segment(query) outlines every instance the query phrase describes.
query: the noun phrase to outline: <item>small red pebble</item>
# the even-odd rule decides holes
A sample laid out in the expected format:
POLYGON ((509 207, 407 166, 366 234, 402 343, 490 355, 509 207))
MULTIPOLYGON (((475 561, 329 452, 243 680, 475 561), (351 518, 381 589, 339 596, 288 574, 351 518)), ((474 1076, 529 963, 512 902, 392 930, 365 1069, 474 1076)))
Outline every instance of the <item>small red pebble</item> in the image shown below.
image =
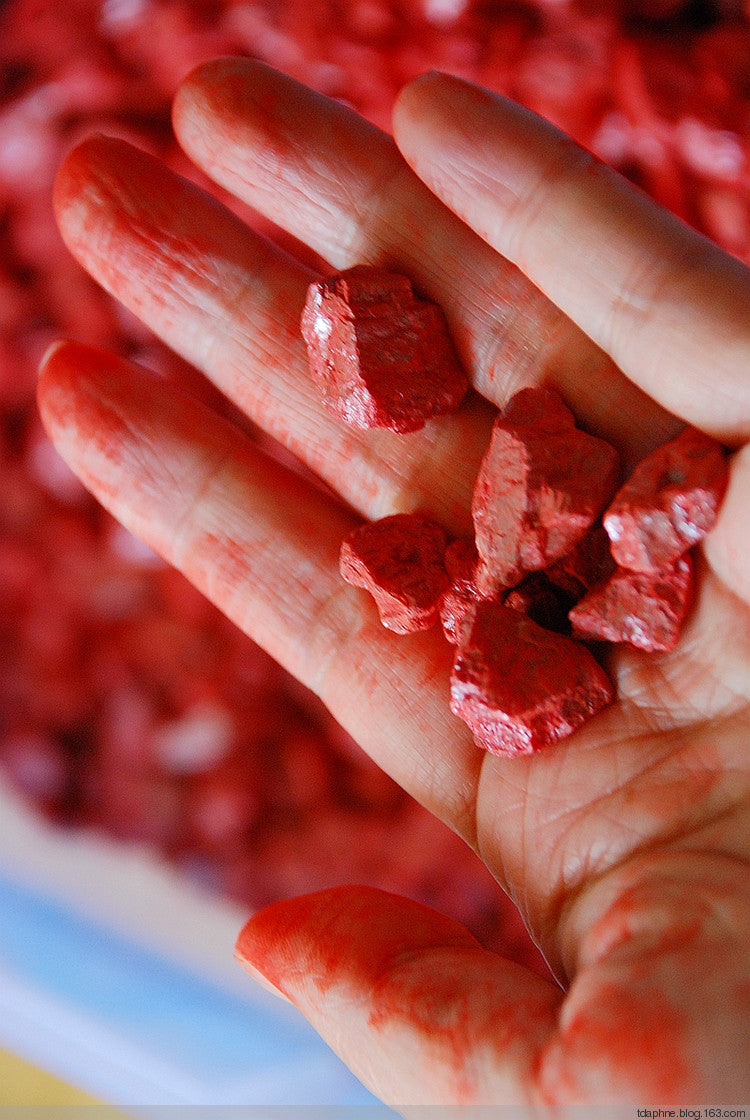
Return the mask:
POLYGON ((609 538, 612 555, 621 567, 643 572, 655 572, 669 565, 706 535, 715 523, 719 506, 726 490, 728 471, 726 459, 721 445, 711 437, 689 426, 675 439, 661 446, 637 465, 632 474, 617 493, 602 518, 609 538))
POLYGON ((467 634, 456 655, 451 681, 451 708, 470 728, 478 744, 493 753, 510 756, 532 753, 567 736, 614 699, 614 688, 607 675, 584 645, 541 627, 521 612, 497 603, 483 602, 477 605, 467 634))
POLYGON ((610 578, 592 589, 569 613, 574 632, 578 636, 616 642, 625 642, 649 652, 672 650, 677 644, 684 620, 692 600, 693 584, 693 567, 690 555, 686 554, 667 567, 655 572, 639 572, 618 568, 610 578))
POLYGON ((480 469, 471 505, 479 560, 475 577, 480 594, 488 598, 499 591, 517 584, 526 572, 542 569, 569 553, 587 532, 616 489, 620 457, 611 445, 576 428, 573 415, 553 389, 527 388, 514 395, 495 422, 490 444, 480 469))
POLYGON ((445 637, 452 644, 460 644, 462 636, 464 620, 480 598, 474 578, 474 572, 478 557, 473 540, 461 538, 451 542, 445 552, 444 561, 451 584, 443 597, 440 608, 440 617, 445 637))
POLYGON ((444 529, 422 513, 392 515, 359 527, 343 541, 340 556, 340 572, 346 581, 370 592, 375 600, 382 624, 389 629, 401 634, 429 628, 438 620, 442 597, 451 583, 443 562, 448 538, 444 529))
POLYGON ((427 419, 456 411, 466 393, 469 382, 459 363, 441 309, 435 304, 415 297, 408 277, 376 267, 358 266, 310 285, 301 321, 301 331, 307 347, 312 378, 321 390, 326 406, 341 419, 361 429, 384 428, 405 434, 422 428, 427 419))

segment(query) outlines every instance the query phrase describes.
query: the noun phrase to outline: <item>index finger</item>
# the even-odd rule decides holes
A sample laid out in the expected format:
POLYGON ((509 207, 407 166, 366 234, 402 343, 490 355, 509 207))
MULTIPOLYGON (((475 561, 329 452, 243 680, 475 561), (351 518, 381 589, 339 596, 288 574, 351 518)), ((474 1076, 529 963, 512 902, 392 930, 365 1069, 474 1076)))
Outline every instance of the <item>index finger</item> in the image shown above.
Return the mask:
POLYGON ((744 265, 661 208, 547 122, 522 107, 467 82, 441 74, 429 74, 415 80, 402 92, 394 114, 394 131, 403 155, 432 190, 497 250, 520 267, 526 276, 608 353, 629 378, 669 410, 729 444, 740 442, 750 437, 750 379, 746 376, 750 349, 750 272, 744 265))

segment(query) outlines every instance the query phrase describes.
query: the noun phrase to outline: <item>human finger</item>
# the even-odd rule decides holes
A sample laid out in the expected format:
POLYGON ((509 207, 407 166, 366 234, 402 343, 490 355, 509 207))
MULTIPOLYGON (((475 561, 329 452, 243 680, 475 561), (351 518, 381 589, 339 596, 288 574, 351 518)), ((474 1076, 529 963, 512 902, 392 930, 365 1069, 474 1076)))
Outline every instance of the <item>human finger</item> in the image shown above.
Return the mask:
POLYGON ((498 252, 509 259, 608 354, 627 376, 667 409, 730 444, 750 437, 750 381, 746 374, 750 350, 750 273, 745 266, 661 208, 547 122, 517 104, 457 78, 428 73, 404 88, 394 111, 394 132, 402 153, 427 185, 498 252))
POLYGON ((513 266, 439 202, 404 162, 391 138, 338 101, 322 96, 258 61, 225 57, 202 65, 188 77, 176 94, 173 115, 175 131, 184 149, 213 179, 316 250, 337 269, 360 263, 384 263, 407 272, 445 310, 458 350, 477 390, 499 406, 520 386, 543 381, 553 382, 575 406, 581 420, 639 454, 667 437, 671 420, 615 369, 611 361, 513 266))
POLYGON ((554 1028, 563 994, 557 986, 522 966, 484 949, 462 924, 413 901, 367 887, 345 886, 275 903, 252 916, 237 941, 237 957, 249 972, 290 999, 370 1089, 390 1105, 528 1104, 534 1101, 535 1061, 554 1028))
POLYGON ((328 414, 310 377, 299 321, 312 272, 249 228, 214 198, 164 167, 159 161, 118 139, 94 135, 70 152, 58 175, 54 194, 58 223, 68 247, 94 277, 189 362, 201 370, 256 423, 280 441, 364 515, 373 518, 421 506, 456 533, 470 527, 469 511, 474 480, 489 437, 493 414, 488 404, 472 396, 458 412, 407 436, 381 430, 362 433, 328 414))
POLYGON ((450 670, 450 648, 435 631, 398 637, 382 627, 367 594, 342 583, 337 567, 341 538, 357 523, 354 515, 330 495, 268 457, 240 431, 174 385, 129 362, 80 344, 64 343, 47 355, 39 379, 39 409, 51 438, 66 461, 110 512, 178 569, 244 631, 321 698, 331 712, 370 755, 416 798, 474 843, 474 803, 480 756, 466 727, 450 713, 446 700, 450 670))

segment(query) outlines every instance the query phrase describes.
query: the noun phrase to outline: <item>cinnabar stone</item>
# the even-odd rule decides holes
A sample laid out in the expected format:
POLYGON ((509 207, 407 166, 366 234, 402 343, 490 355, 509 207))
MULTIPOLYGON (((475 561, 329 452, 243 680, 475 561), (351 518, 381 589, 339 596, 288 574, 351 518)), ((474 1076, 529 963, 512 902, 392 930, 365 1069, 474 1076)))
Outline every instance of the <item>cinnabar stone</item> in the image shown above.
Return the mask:
POLYGON ((460 538, 451 542, 445 552, 444 563, 451 583, 442 600, 440 608, 440 617, 445 637, 452 644, 461 644, 464 622, 479 599, 474 576, 477 559, 477 553, 473 540, 460 538))
POLYGON ((532 753, 566 737, 614 700, 614 688, 606 673, 583 644, 543 628, 522 613, 504 605, 483 601, 476 606, 466 635, 456 654, 452 675, 450 704, 453 712, 466 722, 478 744, 493 753, 510 756, 532 753))
POLYGON ((342 544, 340 555, 340 572, 345 581, 371 592, 377 606, 382 624, 392 631, 402 634, 430 628, 438 619, 442 598, 451 583, 443 561, 448 538, 445 530, 422 513, 392 515, 361 526, 350 534, 342 544))
POLYGON ((620 566, 642 572, 655 572, 669 565, 706 535, 715 523, 719 506, 726 490, 728 469, 723 449, 715 439, 689 426, 675 439, 661 446, 639 463, 615 496, 602 518, 609 537, 612 555, 620 566))
POLYGON ((610 578, 595 587, 570 610, 569 616, 575 635, 618 643, 627 643, 650 652, 672 650, 677 644, 693 595, 693 566, 690 554, 686 554, 667 567, 655 572, 637 572, 619 567, 610 578))
POLYGON ((321 391, 326 406, 341 419, 361 429, 383 428, 404 434, 422 428, 426 420, 457 410, 469 386, 451 341, 443 313, 436 304, 416 297, 408 277, 376 267, 358 266, 310 285, 301 320, 301 331, 307 347, 311 376, 321 391))
POLYGON ((579 599, 589 590, 614 572, 616 565, 610 551, 608 536, 600 520, 597 520, 588 532, 574 547, 572 551, 550 566, 545 570, 548 577, 556 586, 569 593, 575 600, 579 599))
POLYGON ((615 491, 619 472, 619 454, 609 443, 576 428, 573 415, 553 389, 528 387, 514 396, 494 424, 490 445, 481 465, 473 495, 472 510, 479 561, 475 578, 481 596, 489 597, 518 583, 526 572, 545 568, 570 552, 590 528, 615 491))

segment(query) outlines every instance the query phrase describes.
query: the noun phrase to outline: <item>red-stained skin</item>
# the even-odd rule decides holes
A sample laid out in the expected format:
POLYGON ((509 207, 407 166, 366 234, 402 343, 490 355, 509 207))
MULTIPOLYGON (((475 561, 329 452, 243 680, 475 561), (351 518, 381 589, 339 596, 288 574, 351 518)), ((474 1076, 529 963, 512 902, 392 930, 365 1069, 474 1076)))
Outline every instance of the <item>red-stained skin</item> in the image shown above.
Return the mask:
POLYGON ((589 1000, 584 1008, 567 1022, 549 1049, 542 1056, 538 1072, 543 1097, 550 1105, 591 1100, 601 1103, 601 1085, 608 1085, 614 1101, 624 1089, 634 1103, 670 1104, 686 1099, 694 1082, 694 1071, 686 1060, 684 1016, 658 990, 649 988, 645 993, 635 993, 620 985, 604 984, 597 990, 595 1002, 589 1000), (658 1049, 658 1061, 653 1060, 658 1049))
POLYGON ((345 886, 276 903, 251 918, 238 938, 235 955, 292 1000, 302 990, 313 1005, 333 988, 347 991, 354 1004, 368 1007, 367 1028, 388 1034, 407 1028, 411 1036, 428 1043, 435 1070, 444 1069, 448 1090, 461 1104, 476 1100, 477 1076, 475 1065, 492 1065, 514 1045, 524 1049, 535 1037, 539 1045, 552 1031, 561 994, 557 988, 509 961, 501 964, 507 975, 499 976, 493 966, 498 959, 486 952, 468 930, 454 920, 410 900, 361 887, 345 886))
MULTIPOLYGON (((238 938, 236 952, 238 960, 248 959, 270 983, 286 994, 291 994, 300 974, 314 975, 316 988, 324 995, 334 984, 347 983, 360 990, 371 987, 404 949, 403 899, 394 897, 392 908, 383 907, 383 893, 358 888, 354 905, 352 888, 342 887, 294 898, 267 909, 250 919, 238 938), (315 939, 305 936, 305 959, 298 959, 299 931, 314 926, 318 935, 315 939), (353 949, 362 939, 362 930, 366 935, 367 953, 356 954, 353 949), (346 920, 341 920, 345 906, 346 920)), ((479 942, 462 925, 417 903, 409 903, 409 946, 412 951, 434 947, 479 948, 479 942)))
POLYGON ((672 1102, 686 1098, 695 1075, 687 1060, 685 1025, 680 1010, 647 981, 630 991, 628 986, 603 981, 558 1023, 562 992, 530 976, 520 967, 487 955, 474 938, 456 922, 413 902, 358 887, 343 887, 276 903, 251 918, 238 939, 236 954, 283 993, 314 1006, 334 988, 355 1005, 367 1008, 366 1029, 398 1039, 404 1027, 425 1046, 424 1059, 445 1072, 446 1086, 458 1102, 476 1101, 483 1068, 499 1067, 509 1055, 518 1060, 530 1094, 551 1105, 591 1100, 601 1102, 601 1085, 609 1085, 615 1097, 635 1093, 634 1070, 641 1101, 672 1102), (659 1047, 659 1061, 654 1061, 654 1046, 659 1047))
MULTIPOLYGON (((98 395, 91 398, 86 395, 86 380, 100 377, 102 352, 89 347, 79 347, 76 352, 77 392, 71 392, 72 372, 66 368, 52 380, 47 380, 43 397, 40 403, 43 414, 57 431, 74 431, 83 444, 95 448, 115 466, 122 461, 122 440, 120 436, 128 426, 121 415, 114 409, 104 409, 98 395)), ((103 499, 116 496, 119 488, 108 482, 106 478, 96 477, 97 492, 103 499)), ((125 368, 117 359, 107 356, 107 363, 125 368)))

